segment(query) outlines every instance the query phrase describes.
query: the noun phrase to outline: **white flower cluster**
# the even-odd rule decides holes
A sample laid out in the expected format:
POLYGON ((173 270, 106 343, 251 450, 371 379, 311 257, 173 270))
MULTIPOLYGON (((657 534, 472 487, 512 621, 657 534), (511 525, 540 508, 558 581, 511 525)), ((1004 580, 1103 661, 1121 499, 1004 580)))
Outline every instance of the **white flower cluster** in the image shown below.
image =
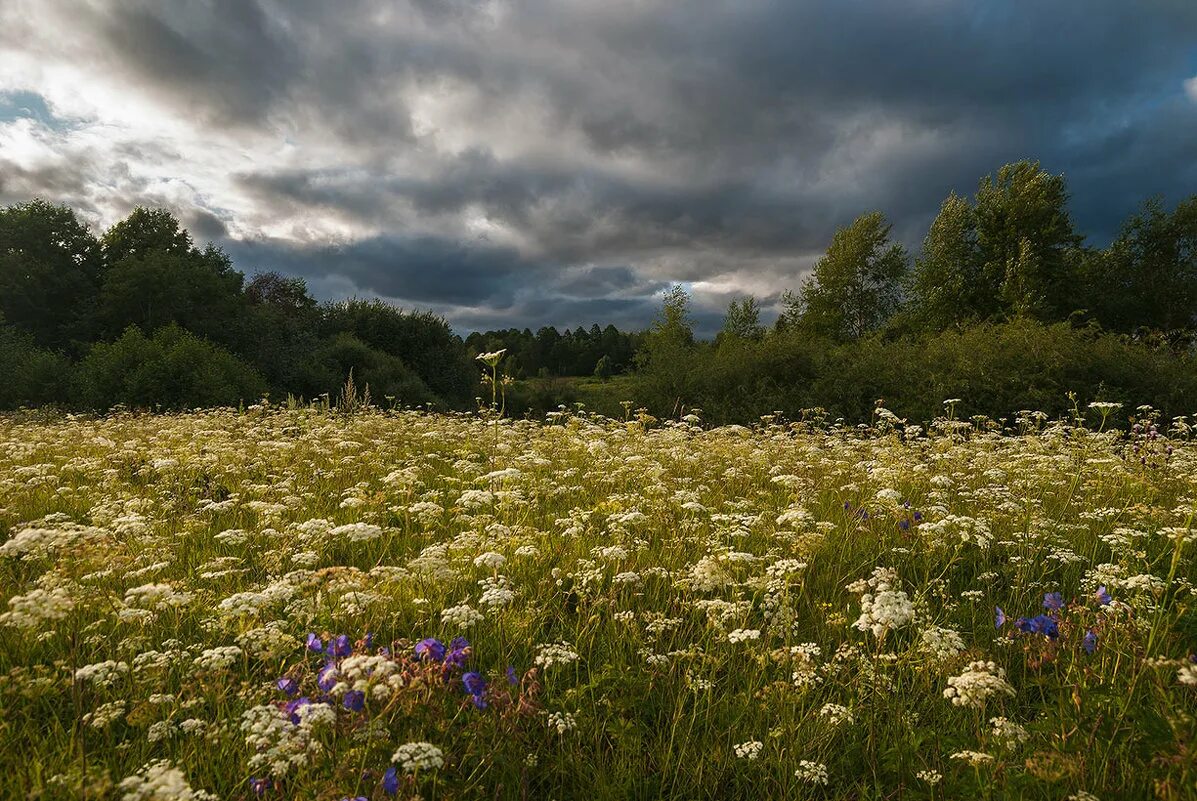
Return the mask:
POLYGON ((690 583, 693 589, 700 592, 712 591, 721 588, 731 581, 720 562, 715 557, 707 556, 699 560, 690 570, 690 583))
POLYGON ((917 779, 923 781, 932 786, 939 783, 943 778, 943 774, 938 771, 931 769, 917 771, 915 775, 917 779))
POLYGON ((391 659, 377 655, 360 654, 347 657, 340 662, 339 669, 340 681, 333 691, 343 686, 345 690, 355 690, 369 693, 372 698, 382 700, 390 696, 395 690, 405 685, 399 664, 391 659))
POLYGON ((1178 673, 1178 682, 1184 685, 1197 687, 1197 664, 1189 664, 1179 668, 1178 673))
POLYGON ((467 629, 484 619, 484 615, 467 604, 461 604, 441 610, 441 619, 444 624, 452 628, 461 629, 467 629))
POLYGON ((809 784, 820 785, 827 785, 829 782, 828 770, 824 764, 807 760, 800 760, 794 775, 801 780, 809 784))
POLYGON ((118 681, 122 677, 128 674, 129 670, 128 664, 122 661, 108 660, 83 666, 75 671, 74 677, 77 682, 84 682, 103 687, 110 686, 118 681))
POLYGON ((242 656, 242 649, 237 646, 220 646, 203 650, 195 659, 193 663, 196 669, 203 671, 217 671, 229 668, 242 656))
POLYGON ((215 801, 218 797, 208 792, 191 788, 184 774, 167 760, 159 760, 147 764, 136 774, 121 781, 118 787, 122 794, 121 801, 215 801))
POLYGON ((975 767, 993 761, 993 757, 987 753, 968 750, 964 750, 951 754, 950 758, 964 761, 975 767))
POLYGON ((122 700, 103 704, 83 716, 83 722, 97 729, 103 729, 124 714, 126 707, 126 702, 122 700))
POLYGON ((443 766, 444 762, 443 752, 437 747, 428 742, 421 741, 405 743, 399 746, 392 757, 392 762, 403 768, 405 772, 412 773, 421 770, 437 769, 443 766))
POLYGON ((500 553, 491 551, 481 554, 472 561, 475 566, 487 569, 496 570, 503 566, 507 561, 505 556, 500 553))
POLYGON ((546 643, 538 646, 538 652, 533 662, 538 666, 546 668, 556 665, 563 665, 577 661, 580 657, 571 644, 563 641, 558 643, 546 643))
POLYGON ((573 713, 565 712, 549 712, 547 719, 547 725, 550 730, 555 730, 558 734, 563 735, 576 729, 577 725, 575 717, 573 713))
POLYGON ((23 595, 16 595, 9 599, 10 611, 0 615, 0 624, 26 629, 42 628, 44 624, 66 618, 75 607, 75 601, 68 589, 61 587, 54 587, 50 589, 36 588, 23 595))
POLYGON ((164 583, 150 583, 126 590, 123 603, 128 607, 145 610, 162 611, 187 605, 194 597, 192 593, 176 591, 172 585, 164 583))
POLYGON ((1004 717, 990 718, 993 736, 1009 747, 1013 747, 1026 741, 1029 736, 1028 731, 1022 726, 1004 717))
POLYGON ((833 725, 850 724, 854 722, 854 717, 850 709, 842 705, 831 703, 826 703, 820 710, 820 715, 828 719, 833 725))
POLYGON ((728 634, 728 641, 732 643, 739 643, 754 640, 759 640, 761 636, 761 631, 756 629, 735 629, 728 634))
POLYGON ((973 661, 962 674, 948 679, 948 685, 943 694, 955 706, 982 708, 990 697, 1003 694, 1011 697, 1015 695, 1014 689, 1006 680, 1006 671, 991 661, 973 661))
POLYGON ((0 545, 0 556, 24 560, 46 558, 62 549, 78 545, 95 544, 111 536, 106 529, 69 523, 62 523, 56 528, 35 527, 25 528, 17 532, 7 541, 0 545))
POLYGON ((992 541, 992 536, 989 526, 985 521, 965 516, 948 515, 935 522, 922 524, 919 529, 920 533, 929 539, 947 544, 956 542, 975 545, 980 548, 988 548, 992 541))
POLYGON ((897 582, 896 572, 886 568, 877 568, 870 579, 853 583, 848 589, 855 592, 862 592, 861 601, 862 613, 853 626, 862 631, 870 631, 877 637, 882 637, 887 631, 904 627, 913 622, 915 614, 914 606, 905 591, 893 589, 893 585, 897 582), (867 592, 871 588, 874 592, 867 592))
POLYGON ((345 540, 349 542, 364 542, 377 539, 382 536, 383 530, 380 526, 357 522, 334 527, 329 533, 330 538, 345 540))
POLYGON ((937 661, 947 661, 958 655, 965 650, 965 644, 960 634, 952 629, 935 626, 930 626, 922 632, 920 638, 920 649, 937 661))
POLYGON ((733 749, 736 757, 749 760, 757 760, 764 746, 763 742, 754 740, 734 745, 733 749))
POLYGON ((516 593, 511 587, 508 579, 502 575, 483 578, 478 583, 482 590, 478 603, 482 606, 492 608, 504 607, 509 605, 516 599, 516 593))
POLYGON ((265 771, 275 778, 283 777, 294 768, 304 766, 320 749, 319 743, 312 738, 314 730, 331 723, 335 718, 335 710, 325 704, 311 704, 297 708, 300 724, 293 723, 283 710, 274 705, 262 705, 250 708, 243 713, 240 728, 245 734, 245 742, 255 752, 248 762, 250 771, 265 771))

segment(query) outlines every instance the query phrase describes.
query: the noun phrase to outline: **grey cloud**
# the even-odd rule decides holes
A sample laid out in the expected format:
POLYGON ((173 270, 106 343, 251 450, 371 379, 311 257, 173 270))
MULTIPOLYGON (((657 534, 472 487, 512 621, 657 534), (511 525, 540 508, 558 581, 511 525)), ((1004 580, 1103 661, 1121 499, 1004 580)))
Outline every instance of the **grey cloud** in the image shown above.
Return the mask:
MULTIPOLYGON (((1174 202, 1197 185, 1197 105, 1184 95, 1181 82, 1197 73, 1197 6, 1177 0, 1062 0, 1052 3, 952 0, 720 3, 603 3, 344 0, 198 0, 179 2, 81 4, 76 24, 93 33, 97 69, 116 68, 134 90, 164 99, 168 107, 216 128, 319 147, 322 158, 281 168, 236 165, 234 188, 254 204, 252 219, 237 219, 214 197, 186 217, 198 236, 226 241, 243 268, 264 265, 309 277, 319 286, 343 286, 444 309, 456 319, 534 325, 555 311, 647 323, 657 290, 668 280, 717 282, 701 300, 705 326, 737 286, 752 286, 768 303, 799 280, 838 227, 868 209, 887 213, 900 240, 916 248, 941 200, 950 190, 971 195, 980 177, 1008 161, 1031 156, 1069 177, 1075 218, 1097 243, 1109 239, 1122 219, 1153 193, 1174 202), (342 246, 255 237, 252 225, 271 222, 274 232, 315 217, 372 233, 342 246), (517 245, 500 247, 469 232, 479 217, 504 230, 517 245), (446 103, 452 127, 429 128, 422 114, 446 103)), ((0 192, 17 193, 38 185, 86 196, 103 179, 64 168, 42 176, 7 172, 0 192)), ((115 155, 118 161, 182 161, 165 142, 145 142, 115 155)))

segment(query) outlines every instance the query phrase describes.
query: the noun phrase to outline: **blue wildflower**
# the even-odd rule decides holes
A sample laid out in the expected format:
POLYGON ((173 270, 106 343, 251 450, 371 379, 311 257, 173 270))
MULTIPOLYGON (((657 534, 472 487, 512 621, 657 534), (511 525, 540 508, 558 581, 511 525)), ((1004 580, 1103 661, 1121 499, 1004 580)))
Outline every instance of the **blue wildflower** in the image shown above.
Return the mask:
POLYGON ((367 632, 366 636, 364 640, 364 648, 368 650, 373 647, 373 642, 374 636, 372 632, 367 632))
POLYGON ((255 795, 261 796, 272 787, 272 781, 268 778, 255 778, 250 778, 250 786, 255 795))
POLYGON ((308 633, 306 639, 306 647, 309 651, 318 652, 322 651, 324 647, 322 639, 314 633, 308 633))
POLYGON ((446 665, 450 665, 459 669, 463 667, 469 655, 469 642, 463 637, 456 637, 450 642, 449 651, 444 658, 446 665))
POLYGON ((298 725, 301 721, 297 710, 304 706, 310 705, 311 701, 308 697, 304 696, 289 702, 285 705, 284 710, 293 724, 298 725))
POLYGON ((1084 636, 1082 645, 1087 654, 1093 654, 1097 646, 1098 636, 1090 629, 1084 636))
POLYGON ((1029 619, 1025 618, 1019 618, 1015 623, 1016 628, 1025 633, 1040 634, 1049 638, 1054 639, 1058 638, 1059 634, 1058 624, 1056 620, 1048 615, 1041 614, 1029 619))
POLYGON ((348 635, 338 635, 335 639, 331 640, 327 648, 328 655, 335 657, 342 657, 349 656, 352 652, 352 645, 348 635))
POLYGON ((387 795, 394 796, 398 793, 399 781, 396 767, 392 766, 383 775, 382 786, 384 791, 387 795))
POLYGON ((1044 593, 1043 606, 1045 609, 1055 611, 1063 608, 1064 604, 1062 594, 1058 592, 1044 593))
POLYGON ((913 520, 916 522, 920 522, 923 520, 923 516, 921 512, 915 511, 913 515, 913 520))
POLYGON ((1003 610, 999 607, 995 607, 995 628, 1001 628, 1006 623, 1007 619, 1003 610))
POLYGON ((330 692, 337 682, 338 672, 335 663, 330 662, 324 665, 319 672, 317 676, 317 686, 324 692, 330 692))
POLYGON ((293 696, 297 694, 299 690, 298 684, 294 679, 287 677, 282 677, 277 680, 276 685, 277 688, 288 696, 293 696))
POLYGON ((444 644, 434 638, 427 638, 416 644, 415 649, 416 656, 424 660, 443 661, 446 650, 444 644))
POLYGON ((350 711, 359 712, 364 708, 365 702, 365 695, 364 691, 356 690, 350 690, 346 692, 342 703, 344 707, 350 711))
POLYGON ((1108 592, 1106 585, 1100 585, 1094 593, 1094 598, 1103 606, 1108 605, 1112 602, 1112 598, 1108 592))
POLYGON ((910 527, 910 521, 906 519, 902 519, 898 524, 899 528, 903 530, 903 531, 907 531, 910 527))
POLYGON ((509 684, 514 685, 518 684, 520 680, 518 674, 513 666, 508 666, 506 670, 506 677, 509 684))

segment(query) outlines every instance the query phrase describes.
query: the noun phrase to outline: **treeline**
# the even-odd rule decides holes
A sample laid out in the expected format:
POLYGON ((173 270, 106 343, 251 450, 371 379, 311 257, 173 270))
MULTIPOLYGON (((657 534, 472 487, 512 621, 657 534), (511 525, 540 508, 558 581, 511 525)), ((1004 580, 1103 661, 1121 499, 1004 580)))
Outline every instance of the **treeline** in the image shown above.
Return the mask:
POLYGON ((618 331, 612 324, 600 329, 596 323, 588 329, 581 327, 561 333, 553 326, 541 327, 534 335, 530 329, 509 329, 471 333, 464 342, 472 352, 490 352, 506 350, 503 366, 505 373, 515 378, 535 378, 596 376, 602 378, 624 373, 632 368, 635 354, 643 334, 618 331))
POLYGON ((627 375, 599 385, 607 413, 622 413, 617 400, 627 400, 660 416, 676 416, 698 406, 710 422, 750 422, 778 410, 794 418, 813 407, 854 422, 868 420, 878 399, 898 415, 923 421, 939 415, 945 398, 960 398, 959 412, 1001 418, 1025 409, 1063 415, 1073 400, 1150 403, 1170 415, 1197 413, 1197 365, 1192 354, 1197 313, 1197 196, 1169 209, 1153 199, 1127 221, 1111 245, 1088 246, 1068 215, 1065 179, 1024 160, 983 179, 972 197, 947 197, 915 257, 893 239, 883 214, 867 213, 837 232, 803 286, 784 294, 781 317, 768 326, 754 297, 732 301, 713 341, 696 339, 686 294, 679 286, 668 292, 657 320, 644 332, 628 333, 614 327, 509 329, 457 337, 443 318, 429 312, 406 312, 376 299, 316 303, 302 280, 268 272, 246 278, 216 246, 199 248, 169 212, 139 208, 97 237, 70 209, 38 200, 0 210, 0 408, 52 404, 100 410, 115 406, 178 408, 254 401, 268 392, 273 398, 335 396, 350 375, 378 402, 469 409, 481 391, 475 353, 506 350, 502 372, 520 381, 510 388, 508 411, 541 413, 581 397, 588 384, 569 377, 627 375))
POLYGON ((868 420, 879 398, 898 415, 924 421, 941 413, 944 398, 961 398, 961 412, 1007 418, 1023 408, 1061 414, 1068 412, 1072 391, 1081 403, 1094 400, 1153 405, 1172 416, 1197 412, 1197 367, 1192 354, 1197 313, 1197 196, 1169 210, 1153 199, 1126 222, 1107 248, 1088 247, 1069 219, 1065 178, 1046 173, 1036 162, 1009 164, 982 180, 974 197, 948 196, 915 258, 890 238, 890 227, 881 213, 865 214, 835 234, 826 253, 798 291, 784 293, 784 310, 773 326, 762 326, 756 301, 750 297, 732 302, 715 342, 695 341, 686 293, 675 287, 637 354, 637 400, 659 414, 676 415, 686 406, 702 408, 708 421, 745 422, 776 410, 795 416, 814 406, 851 421, 868 420))
POLYGON ((0 377, 0 408, 52 404, 104 410, 119 403, 141 408, 181 408, 255 401, 266 394, 315 399, 326 393, 334 397, 350 376, 377 401, 461 408, 470 406, 477 392, 479 373, 463 343, 443 318, 428 312, 405 312, 377 299, 316 303, 302 280, 265 272, 247 280, 219 247, 199 248, 169 212, 139 208, 97 237, 69 208, 39 200, 0 209, 0 377))

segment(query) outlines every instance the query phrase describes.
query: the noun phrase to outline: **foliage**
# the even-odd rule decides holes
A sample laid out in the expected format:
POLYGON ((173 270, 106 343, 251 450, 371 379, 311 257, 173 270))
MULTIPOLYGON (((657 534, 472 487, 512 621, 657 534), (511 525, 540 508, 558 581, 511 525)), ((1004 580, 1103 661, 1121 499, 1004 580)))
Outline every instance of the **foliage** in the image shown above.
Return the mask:
POLYGON ((262 379, 253 369, 226 351, 172 323, 156 331, 148 339, 137 326, 131 326, 113 343, 95 343, 78 367, 78 398, 89 408, 107 409, 118 404, 147 409, 161 408, 180 409, 196 406, 236 405, 256 401, 265 389, 262 379))
POLYGON ((875 212, 858 217, 851 225, 836 232, 826 254, 815 266, 797 298, 798 312, 792 314, 800 327, 816 335, 841 340, 861 338, 881 328, 900 306, 902 287, 908 267, 908 258, 903 246, 889 241, 890 226, 882 214, 875 212))

